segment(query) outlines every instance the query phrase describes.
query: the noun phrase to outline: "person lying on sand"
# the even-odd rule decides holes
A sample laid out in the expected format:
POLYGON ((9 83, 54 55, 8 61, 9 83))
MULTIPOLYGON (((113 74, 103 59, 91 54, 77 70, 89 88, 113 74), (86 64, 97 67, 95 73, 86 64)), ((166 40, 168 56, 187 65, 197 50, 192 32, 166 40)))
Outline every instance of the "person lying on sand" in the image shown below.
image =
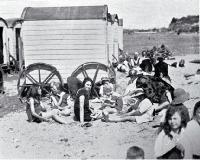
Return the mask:
POLYGON ((33 85, 30 89, 27 96, 28 102, 27 100, 26 111, 28 117, 28 121, 31 122, 35 122, 39 123, 43 121, 49 122, 50 120, 51 119, 52 119, 59 123, 63 124, 67 124, 67 122, 58 115, 60 115, 60 111, 58 109, 54 109, 50 111, 47 111, 43 104, 42 105, 41 99, 42 91, 40 87, 38 86, 33 85))
POLYGON ((52 104, 55 108, 59 109, 61 114, 65 116, 69 116, 71 112, 71 108, 68 104, 67 102, 68 96, 65 92, 61 90, 61 84, 59 83, 57 83, 53 81, 50 84, 50 88, 52 93, 50 97, 51 99, 52 104))
POLYGON ((108 114, 105 112, 103 112, 103 117, 106 122, 117 122, 132 121, 137 123, 141 123, 148 122, 153 120, 153 105, 150 100, 146 97, 142 89, 141 90, 137 90, 139 91, 133 94, 135 95, 132 95, 132 99, 133 97, 137 99, 137 102, 129 108, 127 112, 120 114, 108 114))

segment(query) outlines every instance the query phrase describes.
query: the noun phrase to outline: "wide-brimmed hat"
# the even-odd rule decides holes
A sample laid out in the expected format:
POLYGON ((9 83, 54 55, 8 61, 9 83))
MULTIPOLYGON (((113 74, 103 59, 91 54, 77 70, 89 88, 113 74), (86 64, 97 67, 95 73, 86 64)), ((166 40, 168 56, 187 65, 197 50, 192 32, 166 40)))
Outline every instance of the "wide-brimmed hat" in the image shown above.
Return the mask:
POLYGON ((170 103, 176 105, 184 103, 185 101, 189 100, 190 96, 188 92, 187 93, 184 89, 180 88, 178 88, 174 90, 174 98, 172 102, 170 103))
POLYGON ((107 77, 102 77, 101 79, 102 83, 103 81, 106 82, 104 81, 109 81, 111 80, 107 77))
POLYGON ((128 94, 132 97, 137 97, 144 94, 144 92, 142 88, 137 88, 130 93, 128 94))

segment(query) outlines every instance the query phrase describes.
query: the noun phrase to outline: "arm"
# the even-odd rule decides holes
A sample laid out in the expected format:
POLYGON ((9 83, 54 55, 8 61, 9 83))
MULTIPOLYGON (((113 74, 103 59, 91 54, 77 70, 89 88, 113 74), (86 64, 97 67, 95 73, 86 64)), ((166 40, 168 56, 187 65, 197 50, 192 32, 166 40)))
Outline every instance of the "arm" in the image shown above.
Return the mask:
POLYGON ((166 94, 167 98, 170 104, 172 102, 172 98, 171 94, 167 89, 166 94))
POLYGON ((123 116, 140 116, 144 114, 144 113, 139 112, 141 111, 135 110, 131 110, 133 111, 123 114, 123 116))
POLYGON ((62 101, 62 99, 63 97, 60 98, 58 103, 56 99, 54 96, 51 96, 51 98, 53 106, 55 106, 59 109, 62 110, 64 108, 60 107, 60 105, 62 101), (60 103, 60 101, 61 101, 61 102, 60 103))
POLYGON ((79 98, 80 104, 80 121, 82 125, 84 122, 84 105, 85 97, 84 96, 80 96, 79 98))
POLYGON ((49 120, 45 118, 43 118, 43 117, 38 115, 35 111, 34 105, 34 101, 33 98, 30 98, 29 104, 30 102, 31 113, 34 117, 38 118, 43 121, 47 121, 48 123, 49 120))
POLYGON ((156 111, 160 111, 165 108, 169 105, 169 102, 167 101, 159 105, 156 109, 156 111))
POLYGON ((100 88, 99 92, 100 96, 103 96, 103 85, 101 85, 100 88))
POLYGON ((58 101, 57 105, 60 106, 63 100, 63 96, 66 94, 63 92, 61 92, 59 101, 58 101))

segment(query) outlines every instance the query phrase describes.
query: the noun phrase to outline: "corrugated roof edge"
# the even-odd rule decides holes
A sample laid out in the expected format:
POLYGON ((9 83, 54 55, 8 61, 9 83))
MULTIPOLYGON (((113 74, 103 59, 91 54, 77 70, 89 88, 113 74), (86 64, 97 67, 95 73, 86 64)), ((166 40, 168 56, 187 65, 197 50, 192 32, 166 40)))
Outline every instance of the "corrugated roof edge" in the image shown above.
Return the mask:
POLYGON ((9 19, 5 19, 7 23, 7 27, 10 28, 14 28, 14 27, 17 23, 21 23, 24 21, 20 18, 7 18, 9 19))
POLYGON ((7 26, 8 28, 8 25, 6 21, 6 20, 1 17, 0 16, 0 21, 3 21, 6 27, 7 26))
POLYGON ((100 6, 78 6, 60 7, 25 7, 21 15, 21 19, 26 20, 24 21, 35 20, 75 20, 94 19, 103 19, 107 20, 108 11, 108 7, 107 5, 104 5, 100 6))

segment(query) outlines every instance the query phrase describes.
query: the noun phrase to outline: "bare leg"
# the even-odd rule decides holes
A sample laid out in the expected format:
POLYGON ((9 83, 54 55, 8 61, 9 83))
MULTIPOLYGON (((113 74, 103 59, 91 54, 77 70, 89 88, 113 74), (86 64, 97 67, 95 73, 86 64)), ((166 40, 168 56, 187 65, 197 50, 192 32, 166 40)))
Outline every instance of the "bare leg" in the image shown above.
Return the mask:
POLYGON ((57 122, 63 124, 67 124, 67 123, 63 118, 59 117, 58 113, 59 114, 60 113, 59 110, 55 109, 53 109, 53 110, 42 114, 42 116, 48 119, 51 118, 57 122))
POLYGON ((71 112, 71 109, 65 108, 67 109, 65 109, 61 111, 60 112, 61 115, 66 116, 70 116, 71 112))
POLYGON ((106 122, 123 122, 128 121, 135 122, 136 120, 134 116, 126 116, 124 117, 116 115, 107 115, 103 114, 104 118, 106 122))

